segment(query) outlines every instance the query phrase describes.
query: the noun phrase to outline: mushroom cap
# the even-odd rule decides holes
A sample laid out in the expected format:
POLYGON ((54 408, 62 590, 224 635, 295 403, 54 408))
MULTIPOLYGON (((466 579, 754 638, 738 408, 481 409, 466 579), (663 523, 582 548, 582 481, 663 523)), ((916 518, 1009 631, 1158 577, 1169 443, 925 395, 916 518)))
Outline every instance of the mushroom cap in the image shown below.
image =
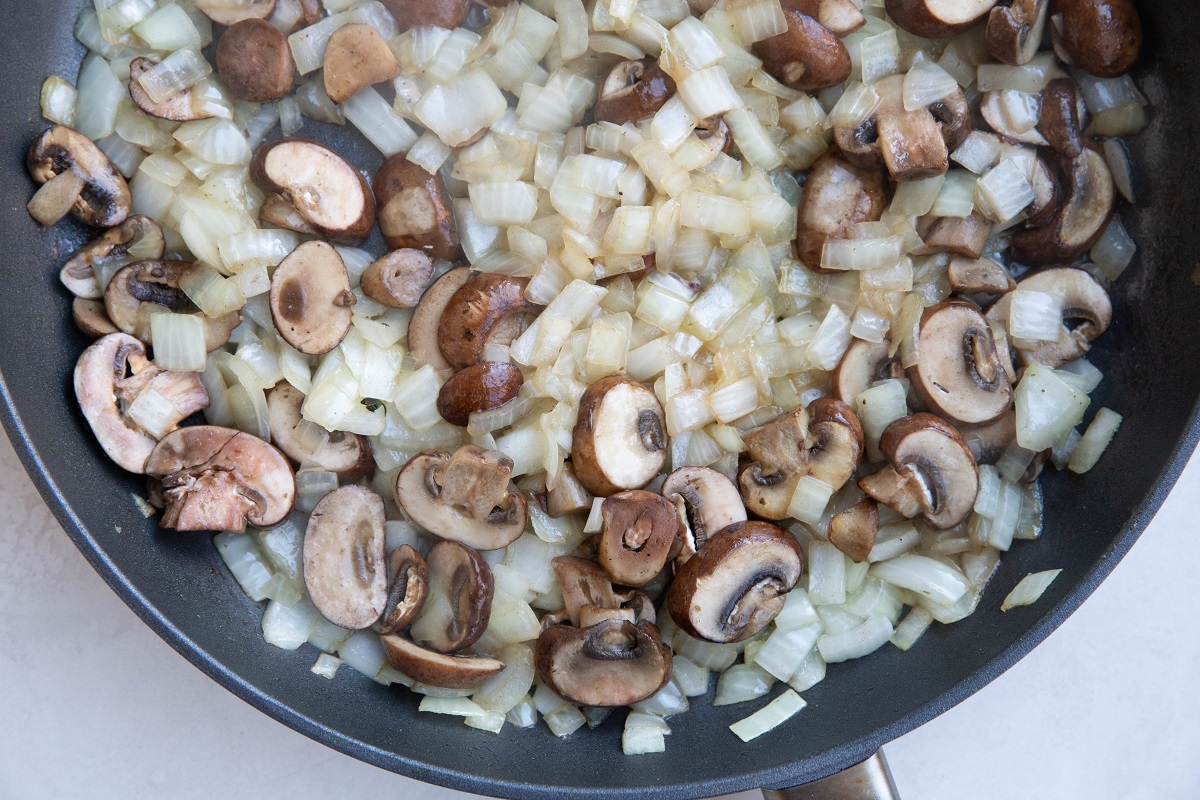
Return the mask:
POLYGON ((372 263, 363 274, 361 278, 362 289, 368 298, 390 308, 412 308, 418 304, 432 276, 433 262, 424 252, 411 249, 400 249, 391 252, 372 263))
POLYGON ((408 334, 409 352, 418 363, 430 366, 438 371, 449 369, 450 365, 443 356, 439 344, 439 331, 441 319, 450 300, 461 287, 470 280, 473 274, 467 266, 450 270, 437 279, 427 288, 417 304, 409 323, 408 334))
POLYGON ((338 29, 330 36, 324 53, 323 64, 324 85, 331 100, 337 104, 342 104, 366 87, 392 80, 402 73, 401 65, 380 33, 366 23, 351 23, 338 29))
POLYGON ((438 327, 438 342, 443 357, 454 369, 462 369, 482 362, 484 347, 489 343, 504 345, 512 342, 523 332, 526 320, 536 307, 526 300, 524 293, 529 279, 497 274, 480 274, 472 277, 457 289, 444 308, 438 327))
POLYGON ((180 287, 180 282, 196 265, 190 262, 167 260, 147 260, 133 263, 121 269, 113 276, 105 290, 104 300, 106 312, 114 325, 125 333, 148 337, 148 331, 142 329, 140 307, 144 302, 161 306, 175 313, 191 314, 200 318, 205 324, 206 349, 213 352, 226 344, 232 332, 242 321, 241 311, 234 311, 216 320, 204 315, 180 287))
POLYGON ((947 38, 968 30, 987 15, 999 0, 886 0, 886 9, 889 17, 904 30, 923 38, 947 38))
POLYGON ((268 423, 273 444, 298 465, 308 461, 319 464, 323 470, 336 473, 342 483, 353 483, 370 478, 375 474, 376 466, 370 441, 366 436, 339 431, 330 432, 324 446, 318 448, 302 434, 302 405, 306 395, 283 380, 267 393, 268 423))
POLYGON ((1139 15, 1133 0, 1058 0, 1056 10, 1063 18, 1062 30, 1059 34, 1062 46, 1073 62, 1086 72, 1100 78, 1120 77, 1130 71, 1139 57, 1143 38, 1143 33, 1139 15))
POLYGON ((712 535, 730 525, 747 519, 746 510, 737 486, 725 475, 710 467, 681 467, 671 473, 663 484, 661 491, 664 497, 675 504, 686 523, 683 546, 676 563, 681 564, 694 555, 712 535))
POLYGON ((111 322, 108 318, 102 302, 76 297, 72 303, 72 318, 79 330, 91 338, 97 339, 107 335, 121 332, 111 322))
POLYGON ((223 32, 217 43, 214 58, 214 66, 223 85, 237 98, 245 101, 259 103, 275 102, 290 94, 295 84, 296 67, 286 36, 263 18, 247 18, 232 25, 223 32))
POLYGON ((477 688, 490 678, 500 673, 504 668, 504 663, 496 659, 480 656, 460 656, 441 654, 421 647, 407 638, 392 634, 381 636, 390 665, 412 680, 428 685, 451 689, 467 690, 477 688))
POLYGON ((535 664, 542 681, 561 696, 575 703, 592 707, 614 707, 627 706, 652 696, 666 684, 670 676, 671 652, 661 641, 657 628, 648 622, 634 623, 620 619, 609 619, 584 629, 566 625, 554 625, 541 632, 535 647, 535 664))
POLYGON ((1077 158, 1062 161, 1064 197, 1051 222, 1041 227, 1017 231, 1012 238, 1012 255, 1017 261, 1035 266, 1069 263, 1090 250, 1108 226, 1115 210, 1116 194, 1111 172, 1102 154, 1087 146, 1077 158))
POLYGON ((929 407, 954 422, 970 425, 987 424, 1000 416, 1012 405, 1013 389, 999 356, 993 332, 985 317, 974 304, 961 301, 947 301, 925 310, 921 320, 917 363, 907 370, 913 388, 929 407))
POLYGON ((514 463, 507 456, 472 445, 464 445, 453 455, 439 451, 427 451, 412 458, 398 473, 395 484, 396 499, 407 515, 423 528, 441 538, 460 542, 480 550, 500 550, 520 537, 526 526, 527 508, 525 499, 509 481, 514 463))
POLYGON ((627 489, 640 489, 649 483, 661 470, 665 462, 667 442, 664 412, 656 395, 647 387, 622 376, 614 375, 601 379, 586 390, 581 399, 578 420, 573 432, 571 459, 580 482, 594 495, 605 497, 627 489))
POLYGON ((119 225, 106 231, 74 253, 61 270, 60 278, 65 286, 77 297, 89 300, 100 300, 105 296, 97 278, 97 268, 102 264, 107 267, 114 264, 123 265, 144 259, 161 259, 165 250, 165 240, 160 226, 151 218, 135 214, 119 225))
POLYGON ((437 405, 440 414, 450 424, 465 427, 469 424, 471 414, 497 409, 514 400, 524 382, 524 377, 519 368, 508 362, 481 362, 458 372, 440 388, 437 405))
POLYGON ((879 525, 878 510, 875 500, 866 498, 850 508, 831 517, 829 526, 828 539, 835 547, 856 563, 862 563, 866 561, 875 543, 879 525))
POLYGON ((471 0, 381 0, 396 21, 402 33, 416 27, 433 26, 449 29, 461 27, 467 20, 471 5, 471 0))
POLYGON ((958 293, 1002 295, 1015 289, 1016 283, 1004 266, 989 258, 970 259, 958 256, 949 259, 948 276, 952 290, 958 293))
POLYGON ((421 167, 409 162, 404 154, 397 154, 385 160, 375 178, 374 190, 378 208, 379 227, 388 246, 393 249, 414 249, 422 251, 435 260, 453 261, 462 257, 462 249, 452 201, 440 174, 431 174, 421 167))
POLYGON ((1066 77, 1051 80, 1041 93, 1041 112, 1036 128, 1060 157, 1071 159, 1077 158, 1082 152, 1085 145, 1084 118, 1087 109, 1082 102, 1078 84, 1072 78, 1066 77))
POLYGON ((803 568, 803 551, 792 535, 775 525, 757 520, 733 524, 713 536, 697 554, 679 569, 668 592, 668 607, 674 621, 691 636, 716 643, 735 643, 751 638, 771 622, 783 607, 785 596, 799 581, 803 568))
POLYGON ((43 132, 33 144, 27 158, 27 167, 34 181, 41 186, 64 172, 74 171, 85 183, 71 211, 81 222, 94 227, 109 228, 119 225, 127 219, 132 210, 132 198, 127 182, 108 157, 90 139, 64 126, 54 126, 43 132))
POLYGON ((919 413, 895 422, 886 429, 881 440, 881 450, 897 473, 917 488, 921 511, 927 523, 933 527, 942 530, 951 528, 963 521, 972 512, 979 489, 978 467, 973 456, 958 430, 937 416, 926 413, 919 413))
POLYGON ((319 232, 310 224, 306 221, 297 208, 279 194, 269 193, 259 210, 259 220, 264 224, 289 230, 309 236, 318 236, 319 232))
MULTIPOLYGON (((1111 323, 1113 312, 1111 300, 1107 292, 1093 276, 1080 268, 1061 267, 1043 270, 1028 276, 1018 283, 1018 289, 1047 293, 1062 299, 1064 319, 1077 322, 1071 328, 1065 327, 1058 341, 1041 343, 1035 349, 1019 351, 1025 363, 1038 363, 1055 368, 1083 357, 1090 350, 1092 342, 1106 331, 1111 323)), ((1007 325, 1012 301, 1011 295, 1004 295, 988 311, 988 318, 1007 325)))
POLYGON ((265 19, 273 13, 276 5, 276 0, 250 0, 240 3, 232 3, 228 0, 196 0, 195 7, 216 23, 225 26, 232 26, 246 19, 265 19))
POLYGON ((161 522, 163 527, 183 531, 243 531, 248 523, 260 528, 269 528, 282 522, 293 509, 296 491, 294 472, 284 455, 262 439, 236 430, 212 426, 191 426, 171 432, 155 447, 145 465, 145 473, 161 480, 166 510, 161 522))
POLYGON ((411 638, 420 644, 441 653, 458 652, 474 644, 484 632, 489 622, 494 591, 491 569, 476 550, 455 541, 440 541, 431 548, 425 559, 429 574, 428 595, 423 607, 413 622, 410 631, 411 638))
POLYGON ((588 606, 595 608, 617 608, 621 605, 614 593, 611 577, 596 561, 575 556, 562 556, 552 559, 551 565, 564 599, 564 612, 574 626, 580 626, 580 612, 583 607, 588 606))
POLYGON ((859 339, 854 339, 831 376, 833 394, 843 402, 853 407, 858 396, 879 381, 903 376, 903 370, 897 357, 889 353, 890 345, 888 341, 874 343, 859 339))
POLYGON ((154 102, 143 88, 140 81, 141 76, 159 63, 156 59, 144 57, 137 57, 130 62, 129 94, 133 102, 141 111, 150 116, 170 121, 180 122, 193 121, 211 118, 212 114, 194 107, 191 90, 184 90, 162 102, 154 102))
POLYGON ((815 18, 792 7, 784 7, 784 14, 787 24, 787 31, 753 44, 753 54, 763 61, 764 70, 790 88, 801 91, 811 91, 837 85, 848 78, 854 66, 846 45, 828 28, 815 18))
POLYGON ((858 223, 878 221, 887 207, 888 195, 883 172, 876 167, 862 168, 853 165, 837 155, 825 154, 813 166, 808 177, 798 213, 796 242, 799 258, 811 269, 822 273, 822 252, 827 240, 848 238, 852 227, 858 223))
POLYGON ((1049 14, 1050 0, 1015 0, 1009 5, 998 5, 990 11, 985 36, 989 54, 998 61, 1011 65, 1023 65, 1032 60, 1040 48, 1049 14))
POLYGON ((632 587, 644 586, 660 573, 682 539, 685 529, 681 518, 674 504, 661 495, 641 490, 631 490, 608 496, 601 505, 602 527, 598 553, 600 563, 615 582, 632 587))
POLYGON ((658 112, 676 92, 675 82, 659 65, 656 59, 646 58, 639 60, 628 60, 619 62, 613 66, 601 86, 598 100, 594 109, 594 117, 597 122, 608 122, 618 125, 637 124, 658 112))
POLYGON ((410 545, 402 545, 388 555, 389 590, 384 612, 375 628, 382 634, 392 634, 406 629, 421 611, 428 596, 429 588, 429 573, 425 560, 410 545))
POLYGON ((280 263, 272 275, 269 298, 273 322, 281 337, 299 352, 309 355, 322 355, 335 349, 348 334, 352 320, 352 308, 356 301, 344 262, 335 248, 325 242, 310 241, 301 244, 280 263))
POLYGON ((384 611, 388 601, 388 568, 385 549, 385 511, 383 499, 365 486, 342 486, 328 494, 317 503, 309 519, 304 539, 304 579, 311 599, 323 617, 338 626, 353 630, 365 629, 375 623, 384 611))

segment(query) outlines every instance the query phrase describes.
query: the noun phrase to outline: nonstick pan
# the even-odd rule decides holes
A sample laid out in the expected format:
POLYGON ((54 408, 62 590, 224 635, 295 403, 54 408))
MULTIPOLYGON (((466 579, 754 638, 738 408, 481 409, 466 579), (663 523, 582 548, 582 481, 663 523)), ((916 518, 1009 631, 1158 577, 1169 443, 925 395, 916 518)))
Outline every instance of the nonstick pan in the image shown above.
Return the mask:
MULTIPOLYGON (((798 718, 749 745, 739 742, 725 727, 748 712, 745 707, 715 708, 701 698, 690 713, 673 722, 667 753, 630 759, 621 755, 619 718, 563 744, 541 727, 493 734, 465 729, 459 720, 417 713, 416 696, 382 687, 346 669, 333 681, 316 680, 307 672, 316 654, 308 648, 286 653, 262 642, 259 609, 245 597, 223 566, 207 537, 164 533, 139 513, 130 495, 145 488, 106 459, 77 411, 70 385, 71 368, 86 343, 70 322, 69 299, 56 280, 59 267, 86 235, 68 223, 43 232, 23 210, 33 190, 22 163, 30 142, 46 126, 38 111, 39 86, 49 73, 74 79, 82 51, 70 32, 82 1, 0 0, 5 159, 0 167, 7 200, 0 209, 4 245, 0 302, 0 378, 4 423, 26 466, 69 535, 106 581, 148 625, 206 674, 275 719, 339 751, 410 777, 484 795, 529 798, 706 797, 756 787, 790 787, 830 775, 867 759, 882 745, 948 709, 992 680, 1033 648, 1081 604, 1135 542, 1172 486, 1200 435, 1200 290, 1190 279, 1200 253, 1200 180, 1195 163, 1200 112, 1200 77, 1196 64, 1200 17, 1167 0, 1140 3, 1147 41, 1138 76, 1153 106, 1151 127, 1133 142, 1140 205, 1122 212, 1141 248, 1138 260, 1114 288, 1115 322, 1092 356, 1106 375, 1092 406, 1110 406, 1127 418, 1109 452, 1086 478, 1056 473, 1043 478, 1047 496, 1046 535, 1009 553, 976 614, 952 626, 936 626, 907 655, 890 646, 865 659, 833 666, 826 681, 804 694, 810 705, 798 718), (1000 614, 1001 598, 1027 573, 1056 567, 1064 571, 1036 607, 1000 614)), ((316 134, 370 169, 379 163, 355 135, 340 128, 317 129, 316 134)))

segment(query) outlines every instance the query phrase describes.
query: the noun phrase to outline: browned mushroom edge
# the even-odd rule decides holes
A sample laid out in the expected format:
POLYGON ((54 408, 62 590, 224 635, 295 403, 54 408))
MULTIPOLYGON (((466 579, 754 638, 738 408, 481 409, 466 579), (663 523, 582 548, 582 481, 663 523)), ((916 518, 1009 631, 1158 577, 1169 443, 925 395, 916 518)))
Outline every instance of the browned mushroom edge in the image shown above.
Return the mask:
POLYGON ((665 461, 667 441, 664 411, 657 397, 648 387, 621 376, 608 376, 589 386, 581 399, 578 420, 573 432, 571 459, 580 482, 594 495, 604 497, 629 489, 642 489, 660 472, 665 461))

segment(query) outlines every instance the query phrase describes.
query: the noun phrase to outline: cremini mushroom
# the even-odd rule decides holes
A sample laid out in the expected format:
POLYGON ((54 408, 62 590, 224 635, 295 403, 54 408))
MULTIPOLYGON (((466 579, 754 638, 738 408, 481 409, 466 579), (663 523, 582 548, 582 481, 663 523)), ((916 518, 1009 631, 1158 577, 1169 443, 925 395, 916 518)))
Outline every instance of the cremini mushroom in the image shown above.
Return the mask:
POLYGON ((1049 13, 1050 0, 1012 0, 1011 3, 996 6, 989 13, 985 34, 988 51, 996 60, 1009 65, 1023 65, 1032 60, 1039 50, 1042 42, 1049 13))
POLYGON ((197 373, 164 371, 153 365, 147 357, 142 342, 124 333, 110 333, 87 348, 78 360, 74 372, 74 390, 82 412, 97 439, 110 459, 127 471, 141 473, 157 442, 189 416, 208 407, 209 397, 197 373), (143 424, 149 419, 141 417, 134 405, 144 395, 150 395, 141 402, 154 411, 154 427, 148 430, 143 424))
POLYGON ((993 225, 991 221, 977 211, 966 217, 935 217, 931 215, 921 218, 918 223, 917 230, 928 250, 932 252, 948 252, 972 259, 981 257, 993 225))
POLYGON ((859 481, 859 487, 870 497, 906 517, 922 516, 929 525, 940 530, 949 529, 963 521, 972 510, 979 491, 978 468, 974 458, 959 431, 934 414, 919 413, 892 423, 884 432, 880 448, 890 464, 882 470, 859 481))
POLYGON ((617 707, 630 705, 650 697, 665 686, 670 676, 671 652, 662 642, 657 627, 647 622, 633 623, 623 619, 607 619, 587 628, 564 625, 551 625, 540 634, 535 647, 535 661, 538 673, 544 683, 563 698, 589 707, 617 707))
POLYGON ((576 476, 574 468, 570 462, 565 462, 556 483, 548 488, 546 494, 546 502, 547 512, 554 517, 561 517, 574 512, 590 509, 593 501, 593 496, 582 484, 576 476))
POLYGON ((248 18, 235 23, 221 34, 216 46, 214 63, 220 82, 237 98, 248 102, 261 103, 275 102, 290 94, 295 84, 296 67, 287 39, 281 31, 264 19, 248 18))
POLYGON ((1015 409, 1011 409, 994 421, 981 426, 964 427, 960 430, 978 464, 996 464, 1009 446, 1016 441, 1016 418, 1015 409))
POLYGON ((423 168, 408 161, 404 153, 387 158, 374 179, 374 190, 378 208, 379 227, 388 246, 393 249, 418 249, 434 260, 454 261, 461 257, 462 250, 452 201, 440 174, 431 174, 423 168))
POLYGON ((786 594, 799 582, 803 568, 803 553, 799 544, 792 535, 775 525, 758 520, 733 524, 713 536, 698 553, 679 569, 669 590, 667 604, 673 620, 691 636, 717 643, 737 643, 753 637, 775 618, 783 606, 786 594))
POLYGON ((428 596, 429 588, 429 571, 425 561, 410 545, 402 545, 388 556, 389 587, 387 600, 383 614, 376 626, 376 630, 382 634, 392 634, 406 629, 421 611, 428 596))
POLYGON ((384 5, 400 27, 401 32, 417 27, 432 26, 448 29, 454 29, 462 26, 466 22, 472 5, 471 0, 382 0, 384 5))
POLYGON ((785 9, 791 9, 812 17, 839 37, 844 37, 862 28, 866 23, 866 19, 855 0, 783 0, 782 4, 785 9))
POLYGON ((374 28, 364 23, 351 23, 336 30, 329 39, 323 56, 323 74, 326 91, 333 103, 342 104, 366 87, 392 80, 402 73, 401 65, 380 33, 374 28))
POLYGON ((637 124, 658 112, 676 92, 675 82, 659 65, 657 59, 647 59, 622 61, 613 66, 601 86, 598 100, 594 109, 594 117, 597 122, 608 122, 618 125, 637 124))
POLYGON ((349 332, 352 318, 352 308, 356 301, 343 260, 335 248, 325 242, 312 241, 301 244, 279 264, 272 275, 269 298, 272 320, 281 337, 296 350, 307 355, 321 355, 329 352, 339 345, 349 332))
POLYGON ((670 474, 662 487, 662 496, 674 503, 686 525, 681 549, 675 563, 679 566, 697 553, 712 535, 730 525, 747 519, 746 510, 737 486, 725 475, 710 467, 681 467, 670 474))
POLYGON ((247 0, 241 3, 234 0, 196 0, 195 7, 216 23, 225 26, 232 26, 243 20, 252 19, 266 19, 274 12, 277 0, 247 0))
POLYGON ((1091 249, 1109 224, 1115 209, 1116 194, 1111 172, 1102 154, 1086 146, 1077 158, 1062 161, 1064 197, 1049 224, 1017 231, 1012 238, 1012 255, 1017 261, 1032 265, 1044 265, 1070 263, 1091 249))
POLYGON ((361 276, 361 287, 368 298, 390 308, 412 308, 418 304, 431 278, 433 266, 432 260, 422 251, 410 249, 399 249, 391 252, 373 262, 361 276))
MULTIPOLYGON (((1040 292, 1052 295, 1062 300, 1064 328, 1059 340, 1051 342, 1038 343, 1035 348, 1019 350, 1024 363, 1038 363, 1055 368, 1085 356, 1091 348, 1091 343, 1106 331, 1111 323, 1113 312, 1111 300, 1107 292, 1093 276, 1081 269, 1064 267, 1047 269, 1033 274, 1018 282, 1017 289, 1040 292)), ((1012 295, 1005 295, 988 310, 988 318, 1007 325, 1012 301, 1012 295)))
POLYGON ((1035 200, 1027 209, 1026 228, 1036 228, 1051 224, 1061 202, 1061 193, 1057 174, 1044 158, 1038 158, 1035 163, 1032 184, 1035 200))
POLYGON ((980 102, 980 114, 991 130, 1005 139, 1024 144, 1044 148, 1048 143, 1037 126, 1041 113, 1041 96, 1013 89, 985 91, 980 102))
POLYGON ((310 225, 296 208, 280 195, 272 193, 267 196, 259 210, 259 219, 262 223, 312 236, 319 235, 318 231, 310 225))
POLYGON ((477 688, 490 678, 500 673, 505 668, 503 662, 493 658, 482 656, 461 656, 441 654, 420 646, 406 638, 395 634, 381 636, 389 664, 409 678, 426 685, 449 689, 468 690, 477 688))
POLYGON ((481 362, 457 372, 440 389, 436 406, 443 419, 453 425, 466 427, 470 420, 470 415, 500 408, 515 399, 524 381, 523 375, 519 368, 509 362, 481 362))
POLYGON ((867 498, 846 510, 834 515, 829 522, 828 538, 830 543, 856 563, 865 562, 874 546, 879 527, 878 508, 874 500, 867 498))
POLYGON ((412 520, 431 533, 442 538, 460 542, 480 550, 498 550, 516 540, 524 531, 527 518, 526 500, 509 482, 514 463, 507 456, 472 445, 464 445, 452 455, 437 451, 428 451, 412 458, 398 473, 395 483, 396 500, 412 520))
POLYGON ((683 522, 674 504, 663 496, 642 490, 631 490, 608 496, 601 505, 602 527, 598 552, 600 564, 616 583, 633 587, 644 586, 660 573, 681 542, 684 531, 683 522))
POLYGON ((561 556, 553 559, 551 563, 557 583, 561 590, 564 603, 564 616, 575 626, 580 626, 580 612, 586 606, 603 609, 620 608, 620 602, 614 592, 610 575, 595 561, 577 556, 561 556))
POLYGON ((340 487, 322 498, 314 508, 308 522, 303 545, 304 579, 311 600, 323 617, 338 626, 353 630, 365 629, 379 620, 388 602, 388 571, 384 541, 385 511, 383 499, 366 487, 355 485, 340 487))
POLYGON ((72 303, 72 318, 79 330, 90 338, 97 339, 110 334, 119 333, 119 331, 108 318, 103 303, 99 301, 76 297, 72 303))
POLYGON ((74 253, 60 271, 61 282, 77 297, 89 300, 101 300, 104 294, 99 281, 101 271, 121 267, 138 260, 162 258, 165 248, 165 240, 160 226, 151 218, 135 214, 117 227, 112 228, 74 253))
POLYGON ((853 68, 849 50, 836 34, 809 12, 819 11, 820 0, 791 1, 784 4, 783 12, 787 23, 787 31, 753 44, 753 52, 763 63, 763 69, 786 86, 798 91, 812 91, 840 84, 848 78, 853 68))
POLYGON ((1051 148, 1062 158, 1074 159, 1080 156, 1086 144, 1084 136, 1084 115, 1086 110, 1082 102, 1077 82, 1070 78, 1058 78, 1049 82, 1041 94, 1041 110, 1037 128, 1051 148))
POLYGON ((921 320, 919 339, 917 343, 918 361, 907 372, 913 388, 930 408, 953 422, 970 425, 984 424, 995 420, 1010 407, 1013 397, 1012 385, 998 355, 992 328, 976 305, 961 301, 948 301, 925 309, 921 320))
POLYGON ((998 0, 886 0, 885 7, 889 17, 904 30, 923 38, 947 38, 966 31, 982 20, 996 4, 998 0))
POLYGON ((854 339, 831 376, 833 394, 841 401, 853 407, 858 396, 879 381, 903 377, 904 371, 897 356, 889 353, 890 345, 888 341, 873 343, 858 339, 854 339))
POLYGON ((442 354, 439 342, 439 332, 441 320, 450 301, 461 287, 473 277, 472 271, 465 266, 450 270, 434 281, 425 291, 418 303, 409 322, 408 337, 409 352, 418 363, 430 366, 439 371, 449 369, 450 365, 442 354))
POLYGON ((147 94, 140 81, 141 76, 159 63, 155 59, 144 57, 137 57, 130 62, 129 94, 133 102, 144 114, 161 119, 176 122, 194 121, 211 118, 212 113, 194 107, 192 92, 188 90, 182 91, 161 102, 156 102, 147 94))
POLYGON ((524 298, 528 279, 498 274, 479 274, 464 283, 447 302, 438 324, 438 342, 441 353, 450 366, 461 369, 480 363, 486 344, 508 345, 524 331, 536 307, 524 298))
POLYGON ((346 161, 327 147, 311 140, 296 138, 285 138, 270 142, 259 148, 251 164, 250 176, 261 189, 279 194, 295 208, 305 223, 333 242, 352 246, 360 244, 370 232, 376 219, 374 197, 364 178, 346 161))
POLYGON ((371 478, 375 473, 376 466, 370 441, 366 436, 340 431, 328 433, 302 418, 301 410, 305 395, 284 380, 267 393, 267 416, 272 442, 296 464, 313 463, 326 471, 336 473, 342 483, 352 483, 371 478))
POLYGON ((594 495, 604 497, 626 490, 642 488, 658 474, 665 462, 667 443, 664 410, 654 392, 642 384, 621 376, 604 377, 588 388, 581 398, 578 420, 573 432, 571 459, 580 482, 594 495))
POLYGON ((738 473, 738 482, 747 511, 755 516, 776 520, 787 518, 789 505, 798 484, 803 477, 811 476, 831 487, 835 493, 852 477, 860 462, 863 450, 863 430, 855 411, 844 402, 830 398, 819 398, 805 408, 799 407, 744 435, 748 459, 738 473))
MULTIPOLYGON (((34 218, 45 225, 52 225, 71 212, 82 222, 93 227, 110 228, 125 222, 131 212, 132 199, 127 182, 110 160, 90 139, 66 127, 55 126, 45 131, 33 144, 27 158, 27 167, 36 184, 41 186, 52 182, 65 188, 48 204, 54 206, 48 214, 37 214, 34 218)), ((35 196, 33 204, 39 199, 35 196)))
POLYGON ((109 282, 105 290, 104 300, 106 312, 111 322, 123 332, 135 335, 149 343, 149 332, 143 305, 159 306, 175 313, 196 315, 206 324, 206 348, 211 352, 226 344, 232 332, 241 322, 241 312, 235 311, 216 319, 209 318, 200 311, 180 287, 180 281, 196 266, 192 263, 179 261, 150 260, 136 262, 120 269, 109 282))
POLYGON ((888 197, 884 173, 877 167, 858 168, 834 154, 826 154, 814 164, 808 176, 798 213, 796 243, 798 255, 804 264, 815 271, 825 271, 822 266, 823 247, 830 239, 847 239, 854 224, 878 221, 887 207, 888 197))
POLYGON ((1006 268, 990 258, 969 259, 958 255, 950 259, 948 270, 948 278, 953 291, 962 294, 1002 295, 1012 290, 1016 284, 1006 268))
POLYGON ((273 527, 286 519, 294 504, 296 489, 293 471, 284 455, 262 439, 240 431, 213 426, 190 426, 171 432, 155 447, 145 465, 146 475, 160 479, 166 508, 161 521, 162 527, 182 531, 244 531, 248 524, 261 528, 273 527))
POLYGON ((1055 29, 1056 42, 1076 66, 1099 78, 1116 78, 1128 72, 1139 58, 1143 35, 1140 17, 1133 0, 1057 0, 1055 9, 1062 19, 1061 30, 1055 29))
POLYGON ((494 590, 491 570, 477 551, 456 541, 440 541, 432 547, 426 557, 429 579, 428 597, 421 612, 412 623, 409 634, 415 642, 441 653, 459 652, 475 643, 483 633, 489 621, 494 590))

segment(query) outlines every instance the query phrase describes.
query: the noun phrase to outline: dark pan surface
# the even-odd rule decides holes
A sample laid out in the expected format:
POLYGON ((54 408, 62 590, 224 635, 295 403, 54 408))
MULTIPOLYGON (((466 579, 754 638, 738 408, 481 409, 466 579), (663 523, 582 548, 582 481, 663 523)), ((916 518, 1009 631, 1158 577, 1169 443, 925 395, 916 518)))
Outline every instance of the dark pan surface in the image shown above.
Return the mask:
MULTIPOLYGON (((1117 321, 1095 351, 1094 360, 1107 374, 1092 406, 1109 405, 1127 416, 1111 451, 1086 479, 1055 474, 1047 478, 1048 533, 1040 542, 1021 544, 1008 556, 977 614, 951 627, 935 627, 909 655, 889 647, 866 659, 832 667, 828 680, 804 695, 811 705, 791 723, 751 745, 742 745, 725 727, 748 712, 745 707, 714 709, 702 698, 693 712, 675 721, 666 754, 628 759, 621 755, 619 720, 560 744, 543 728, 505 731, 499 736, 467 729, 456 719, 417 714, 415 696, 376 685, 347 669, 331 682, 311 677, 312 649, 289 654, 264 644, 259 633, 260 610, 241 593, 206 538, 163 534, 139 514, 129 496, 143 487, 106 460, 76 410, 70 387, 71 367, 86 343, 69 322, 69 301, 57 280, 58 267, 84 236, 68 225, 43 233, 23 211, 32 190, 23 167, 24 152, 44 126, 37 107, 40 83, 51 72, 73 79, 82 50, 70 36, 79 1, 48 3, 0 0, 0 52, 7 67, 0 94, 7 117, 1 171, 9 198, 0 211, 3 239, 0 359, 5 424, 25 464, 64 527, 107 582, 161 636, 208 675, 274 718, 332 747, 386 769, 465 791, 524 798, 635 797, 687 798, 807 781, 844 768, 979 690, 1036 645, 1077 608, 1131 546, 1166 496, 1197 440, 1195 409, 1200 392, 1200 290, 1189 280, 1200 252, 1200 227, 1193 220, 1200 203, 1200 182, 1193 170, 1200 89, 1194 53, 1200 19, 1165 1, 1140 4, 1148 28, 1143 87, 1155 106, 1152 126, 1135 144, 1141 209, 1125 215, 1143 251, 1116 290, 1117 321), (1000 614, 999 602, 1025 573, 1063 567, 1064 573, 1036 607, 1000 614)), ((320 131, 356 157, 366 151, 346 134, 320 131)))

